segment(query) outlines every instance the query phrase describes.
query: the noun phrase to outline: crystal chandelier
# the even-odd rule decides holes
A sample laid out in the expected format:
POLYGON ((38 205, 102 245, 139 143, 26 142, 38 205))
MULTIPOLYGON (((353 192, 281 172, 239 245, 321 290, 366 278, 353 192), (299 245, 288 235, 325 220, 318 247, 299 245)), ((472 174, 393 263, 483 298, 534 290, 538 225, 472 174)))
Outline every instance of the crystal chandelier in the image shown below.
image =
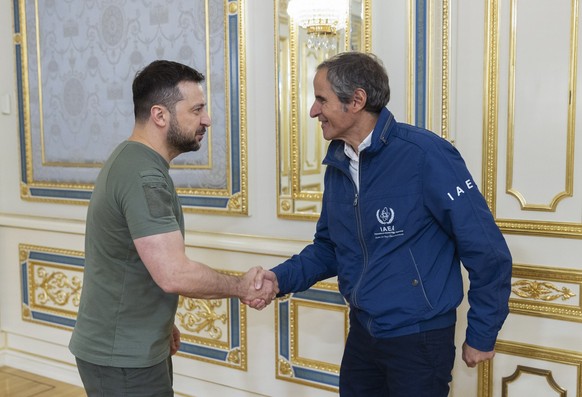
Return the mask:
POLYGON ((306 30, 308 35, 307 46, 313 49, 336 50, 336 32, 345 28, 348 16, 348 0, 290 0, 288 4, 287 11, 289 15, 298 25, 306 30))

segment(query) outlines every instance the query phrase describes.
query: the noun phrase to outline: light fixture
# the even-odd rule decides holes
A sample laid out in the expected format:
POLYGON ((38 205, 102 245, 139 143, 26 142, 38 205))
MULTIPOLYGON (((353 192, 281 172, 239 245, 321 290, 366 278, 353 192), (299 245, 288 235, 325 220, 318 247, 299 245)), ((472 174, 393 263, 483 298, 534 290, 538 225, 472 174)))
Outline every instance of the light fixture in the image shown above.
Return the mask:
POLYGON ((345 28, 348 16, 348 0, 290 0, 287 8, 287 12, 297 25, 305 29, 308 35, 307 46, 314 49, 335 50, 337 45, 335 38, 338 31, 345 28))

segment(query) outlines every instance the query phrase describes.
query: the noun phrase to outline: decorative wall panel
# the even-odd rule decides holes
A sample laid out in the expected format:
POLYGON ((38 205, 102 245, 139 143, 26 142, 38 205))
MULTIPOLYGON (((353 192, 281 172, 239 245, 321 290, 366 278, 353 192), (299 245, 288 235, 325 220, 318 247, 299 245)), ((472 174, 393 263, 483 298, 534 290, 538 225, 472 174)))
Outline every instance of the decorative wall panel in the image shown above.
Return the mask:
POLYGON ((277 378, 336 392, 339 386, 339 366, 348 330, 348 308, 335 283, 319 282, 308 290, 278 299, 276 307, 277 349, 277 378))
POLYGON ((568 395, 578 397, 582 395, 582 354, 573 351, 550 348, 508 341, 498 340, 496 346, 496 359, 480 363, 478 379, 479 384, 478 397, 512 397, 535 396, 539 395, 560 397, 568 395))
POLYGON ((556 1, 544 0, 532 2, 517 0, 507 1, 487 0, 487 39, 485 96, 486 110, 484 126, 483 193, 502 230, 507 233, 582 238, 580 195, 576 193, 576 183, 580 184, 580 162, 575 159, 576 116, 580 92, 577 88, 579 41, 579 0, 556 1))
POLYGON ((131 0, 120 3, 103 0, 89 2, 14 0, 14 40, 16 52, 21 150, 21 197, 25 199, 83 205, 90 198, 94 182, 101 166, 113 149, 131 134, 134 120, 131 84, 136 72, 155 59, 168 59, 191 65, 206 76, 206 92, 208 107, 213 123, 199 152, 183 154, 174 160, 171 171, 185 210, 247 214, 246 106, 245 102, 244 1, 179 0, 174 2, 131 0))
POLYGON ((69 329, 74 327, 77 312, 79 306, 82 283, 84 260, 84 256, 82 252, 19 244, 22 302, 22 318, 27 321, 69 329))
MULTIPOLYGON (((181 356, 219 364, 246 371, 247 367, 246 318, 246 306, 241 304, 240 299, 223 299, 205 300, 180 297, 176 319, 176 324, 181 332, 181 345, 178 354, 181 356)), ((239 275, 239 273, 225 272, 226 273, 239 275)))
MULTIPOLYGON (((22 317, 25 321, 71 330, 74 328, 79 305, 83 281, 84 252, 29 245, 20 243, 19 250, 21 281, 22 317)), ((180 297, 175 322, 181 332, 181 345, 178 354, 182 356, 222 365, 242 370, 247 370, 246 317, 246 307, 237 299, 217 299, 213 300, 195 299, 180 297)), ((238 275, 238 272, 223 272, 238 275)))

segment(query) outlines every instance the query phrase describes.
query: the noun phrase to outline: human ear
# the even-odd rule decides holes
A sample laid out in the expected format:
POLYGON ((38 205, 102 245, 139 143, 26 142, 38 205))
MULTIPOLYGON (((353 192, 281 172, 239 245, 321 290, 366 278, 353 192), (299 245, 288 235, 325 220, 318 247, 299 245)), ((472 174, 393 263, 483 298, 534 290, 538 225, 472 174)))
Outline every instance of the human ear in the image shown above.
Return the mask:
POLYGON ((351 107, 352 107, 354 111, 358 111, 364 109, 367 101, 367 94, 365 90, 361 88, 357 88, 354 93, 353 95, 351 107))
POLYGON ((154 105, 150 110, 150 117, 153 122, 158 126, 163 128, 166 124, 166 108, 160 105, 154 105))

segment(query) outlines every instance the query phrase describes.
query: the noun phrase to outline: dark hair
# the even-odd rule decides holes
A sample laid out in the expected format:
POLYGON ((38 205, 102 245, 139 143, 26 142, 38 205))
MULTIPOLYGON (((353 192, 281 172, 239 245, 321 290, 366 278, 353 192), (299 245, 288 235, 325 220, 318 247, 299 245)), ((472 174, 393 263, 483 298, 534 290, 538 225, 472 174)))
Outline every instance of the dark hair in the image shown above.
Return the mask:
POLYGON ((155 105, 164 105, 169 111, 173 112, 175 108, 175 104, 183 98, 178 86, 179 82, 189 81, 199 83, 203 82, 205 78, 203 74, 188 66, 176 62, 164 60, 156 60, 141 70, 137 72, 132 85, 134 108, 134 113, 136 121, 145 121, 149 116, 151 107, 155 105))
POLYGON ((351 101, 357 88, 363 89, 367 95, 367 101, 364 110, 374 113, 379 113, 388 104, 390 97, 390 91, 388 75, 381 61, 374 54, 357 52, 344 52, 336 55, 318 65, 317 70, 327 69, 327 79, 330 83, 332 89, 337 96, 341 103, 347 104, 351 101))

